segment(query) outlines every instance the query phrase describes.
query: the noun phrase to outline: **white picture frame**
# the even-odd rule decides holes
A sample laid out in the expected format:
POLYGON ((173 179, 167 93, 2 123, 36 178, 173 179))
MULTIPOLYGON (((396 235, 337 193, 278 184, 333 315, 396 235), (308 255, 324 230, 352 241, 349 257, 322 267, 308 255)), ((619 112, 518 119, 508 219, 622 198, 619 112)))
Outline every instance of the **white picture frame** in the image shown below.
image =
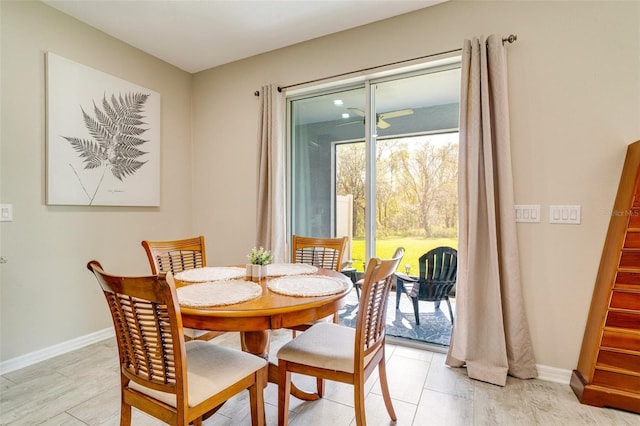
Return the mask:
POLYGON ((46 142, 47 148, 46 201, 48 205, 124 206, 160 206, 160 95, 153 91, 62 57, 51 52, 46 53, 46 142))

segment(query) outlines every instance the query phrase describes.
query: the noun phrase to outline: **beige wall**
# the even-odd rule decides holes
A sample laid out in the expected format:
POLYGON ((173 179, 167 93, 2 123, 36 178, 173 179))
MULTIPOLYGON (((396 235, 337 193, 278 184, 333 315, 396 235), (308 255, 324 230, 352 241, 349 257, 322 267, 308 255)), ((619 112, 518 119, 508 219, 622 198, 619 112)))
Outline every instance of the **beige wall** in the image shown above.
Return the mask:
POLYGON ((511 119, 516 203, 540 204, 546 221, 549 204, 578 204, 582 206, 582 225, 519 224, 523 282, 527 311, 538 364, 569 370, 576 366, 600 254, 627 144, 640 139, 640 2, 537 2, 450 2, 396 18, 282 49, 196 74, 194 80, 194 185, 196 197, 193 213, 193 228, 222 243, 208 247, 208 257, 215 262, 241 262, 254 241, 259 100, 252 93, 268 82, 285 85, 461 47, 462 39, 480 35, 517 33, 518 41, 509 47, 511 119))
POLYGON ((109 320, 95 282, 83 266, 94 257, 121 273, 146 273, 147 263, 139 243, 143 238, 172 238, 187 234, 205 234, 209 263, 242 263, 254 243, 259 100, 252 93, 265 83, 289 84, 460 47, 463 39, 480 35, 518 33, 518 41, 509 48, 511 118, 516 203, 541 204, 545 220, 549 204, 580 204, 583 209, 582 225, 518 224, 526 305, 538 364, 572 370, 576 365, 599 259, 627 143, 640 139, 640 2, 450 2, 400 17, 289 47, 191 76, 38 3, 1 3, 2 69, 1 202, 14 204, 14 222, 0 224, 1 254, 10 260, 1 267, 1 360, 7 360, 109 327, 109 320), (47 50, 157 91, 162 95, 162 208, 49 207, 44 204, 45 124, 44 107, 44 54, 47 50))
POLYGON ((191 75, 141 52, 38 2, 1 2, 1 172, 1 203, 13 203, 14 221, 0 224, 1 253, 9 262, 0 266, 0 337, 0 360, 4 361, 98 331, 111 326, 108 312, 96 281, 84 267, 90 259, 99 259, 105 268, 121 273, 146 274, 151 273, 140 240, 172 238, 191 233, 191 187, 191 75), (162 191, 160 208, 68 207, 45 205, 45 54, 49 51, 158 92, 161 96, 162 191))

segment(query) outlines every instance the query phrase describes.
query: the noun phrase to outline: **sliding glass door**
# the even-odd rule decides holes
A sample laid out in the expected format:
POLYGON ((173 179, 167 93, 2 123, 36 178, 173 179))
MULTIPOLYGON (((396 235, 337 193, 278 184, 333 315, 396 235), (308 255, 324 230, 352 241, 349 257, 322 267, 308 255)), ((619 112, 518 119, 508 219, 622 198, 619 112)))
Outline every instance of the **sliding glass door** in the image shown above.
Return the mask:
POLYGON ((389 257, 399 244, 408 249, 401 269, 417 273, 417 258, 432 246, 441 245, 457 246, 457 158, 460 69, 454 65, 417 74, 363 82, 355 86, 308 94, 293 98, 289 101, 291 156, 290 186, 291 190, 291 231, 295 234, 320 237, 349 235, 351 242, 346 258, 352 260, 355 268, 362 272, 366 260, 372 256, 389 257))

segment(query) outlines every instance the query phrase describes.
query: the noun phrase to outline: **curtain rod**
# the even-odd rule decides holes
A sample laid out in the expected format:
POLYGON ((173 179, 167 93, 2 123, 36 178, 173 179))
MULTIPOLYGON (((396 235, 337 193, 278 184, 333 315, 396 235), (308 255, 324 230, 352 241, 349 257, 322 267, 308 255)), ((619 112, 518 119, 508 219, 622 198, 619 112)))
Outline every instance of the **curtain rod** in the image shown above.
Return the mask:
MULTIPOLYGON (((431 54, 409 59, 389 63, 375 66, 338 74, 330 76, 285 86, 278 86, 278 91, 281 92, 285 89, 326 80, 334 78, 372 70, 388 66, 395 65, 442 55, 462 51, 462 48, 431 54)), ((508 37, 502 38, 502 45, 506 42, 511 44, 517 40, 517 35, 511 34, 508 37)), ((260 96, 260 91, 254 91, 254 96, 260 96)))

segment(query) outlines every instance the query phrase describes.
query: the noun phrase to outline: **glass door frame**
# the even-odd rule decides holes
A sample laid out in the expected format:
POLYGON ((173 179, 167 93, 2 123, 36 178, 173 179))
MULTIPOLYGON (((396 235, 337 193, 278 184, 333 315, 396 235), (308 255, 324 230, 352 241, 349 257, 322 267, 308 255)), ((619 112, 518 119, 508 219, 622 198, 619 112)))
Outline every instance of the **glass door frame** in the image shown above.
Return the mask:
MULTIPOLYGON (((375 215, 376 197, 375 193, 377 126, 375 103, 375 91, 376 85, 381 83, 454 69, 460 67, 461 60, 459 56, 452 56, 441 61, 437 61, 413 71, 399 71, 382 74, 377 77, 362 77, 351 83, 347 84, 326 85, 313 89, 309 88, 296 91, 286 97, 286 159, 287 163, 286 178, 287 237, 290 242, 294 221, 294 216, 291 209, 294 204, 294 199, 292 177, 295 153, 292 141, 293 134, 292 105, 294 101, 306 98, 355 89, 364 88, 365 98, 365 110, 367 115, 365 119, 365 148, 366 152, 365 175, 365 262, 374 257, 376 246, 374 238, 376 234, 375 215)), ((333 188, 331 198, 331 225, 334 231, 336 226, 335 208, 336 204, 335 159, 335 144, 347 142, 342 141, 332 143, 331 178, 333 188)))
POLYGON ((376 235, 375 222, 375 208, 376 196, 375 192, 376 153, 377 127, 375 109, 375 93, 373 89, 375 86, 369 79, 365 83, 365 109, 367 113, 365 131, 365 262, 368 262, 371 258, 375 257, 375 242, 373 237, 376 235))

